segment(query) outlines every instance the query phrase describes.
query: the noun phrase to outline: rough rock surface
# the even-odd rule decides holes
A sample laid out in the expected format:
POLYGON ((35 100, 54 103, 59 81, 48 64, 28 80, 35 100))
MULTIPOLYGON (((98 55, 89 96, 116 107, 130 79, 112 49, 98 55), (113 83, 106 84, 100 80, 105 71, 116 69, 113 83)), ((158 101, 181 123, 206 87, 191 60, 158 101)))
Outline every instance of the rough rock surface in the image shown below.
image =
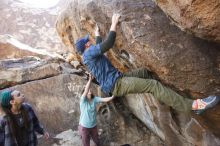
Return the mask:
POLYGON ((191 33, 195 35, 196 36, 209 40, 220 42, 220 17, 219 19, 220 11, 220 1, 218 0, 154 0, 157 4, 171 19, 177 26, 183 30, 191 33))
MULTIPOLYGON (((35 59, 31 62, 24 58, 23 61, 19 60, 14 60, 14 62, 5 60, 4 62, 12 67, 15 66, 21 70, 29 70, 33 73, 24 75, 31 80, 30 81, 22 84, 11 87, 11 88, 16 89, 24 93, 27 102, 31 103, 44 127, 49 131, 52 138, 45 142, 41 138, 38 145, 43 146, 74 146, 81 145, 81 141, 77 132, 80 112, 79 109, 79 99, 83 88, 87 81, 81 76, 67 73, 63 74, 54 74, 51 76, 44 76, 44 79, 33 76, 41 72, 46 73, 53 73, 50 68, 44 66, 51 66, 51 61, 45 60, 40 60, 38 64, 38 68, 44 68, 44 71, 37 69, 33 70, 30 66, 36 66, 35 59)), ((127 143, 137 146, 146 146, 146 144, 154 146, 164 146, 164 145, 160 138, 151 132, 138 120, 129 111, 120 101, 119 99, 115 99, 115 103, 104 104, 100 104, 97 109, 98 117, 98 127, 102 145, 105 146, 118 146, 127 143)), ((92 90, 96 96, 100 94, 97 89, 97 85, 92 84, 92 90)), ((55 66, 66 66, 62 63, 55 63, 54 61, 55 66)), ((1 80, 7 80, 7 76, 1 76, 1 80)), ((6 71, 11 72, 9 67, 6 71)), ((14 74, 18 71, 14 70, 14 74)))
POLYGON ((170 22, 167 18, 154 3, 149 0, 129 1, 124 0, 119 2, 114 0, 108 1, 85 1, 80 2, 76 1, 72 1, 64 12, 60 15, 56 25, 59 34, 64 42, 68 47, 73 48, 72 44, 78 37, 85 35, 88 31, 92 36, 93 34, 95 23, 99 24, 104 35, 108 32, 111 20, 112 13, 119 11, 122 16, 115 47, 108 54, 112 61, 119 69, 123 71, 129 68, 146 67, 156 73, 164 82, 174 86, 180 90, 189 90, 194 96, 219 93, 220 89, 219 85, 220 81, 220 56, 219 45, 211 43, 195 38, 180 31, 174 26, 170 25, 170 22))
POLYGON ((61 73, 61 66, 56 62, 60 62, 58 60, 54 60, 40 61, 39 58, 33 57, 27 57, 23 59, 12 59, 4 60, 0 61, 0 89, 10 86, 23 83, 34 80, 37 80, 53 76, 57 75, 61 73))
MULTIPOLYGON (((171 22, 156 5, 155 3, 149 0, 124 0, 120 1, 114 0, 83 0, 79 1, 75 0, 71 0, 66 10, 62 12, 58 19, 56 26, 59 34, 63 41, 74 53, 75 49, 72 45, 77 39, 89 32, 92 38, 95 24, 96 23, 100 26, 102 35, 105 35, 109 29, 113 12, 119 12, 121 15, 121 22, 118 26, 116 43, 113 49, 106 54, 117 68, 123 72, 129 69, 141 67, 145 67, 154 72, 163 83, 169 85, 174 89, 185 95, 189 94, 194 97, 203 97, 210 94, 220 94, 220 52, 218 44, 208 42, 194 37, 181 31, 175 26, 171 22)), ((200 116, 190 115, 181 113, 177 113, 171 109, 155 100, 149 95, 132 95, 124 101, 128 105, 135 115, 141 119, 145 124, 170 145, 210 145, 214 146, 220 144, 220 129, 219 125, 220 105, 200 116)))

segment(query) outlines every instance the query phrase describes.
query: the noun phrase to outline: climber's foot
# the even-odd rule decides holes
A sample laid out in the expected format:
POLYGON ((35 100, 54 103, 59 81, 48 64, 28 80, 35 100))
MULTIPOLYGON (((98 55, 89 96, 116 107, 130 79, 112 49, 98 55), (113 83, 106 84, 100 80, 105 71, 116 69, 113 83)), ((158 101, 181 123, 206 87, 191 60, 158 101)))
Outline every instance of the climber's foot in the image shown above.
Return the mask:
POLYGON ((211 96, 206 97, 206 98, 194 100, 192 107, 192 109, 196 114, 200 114, 204 112, 206 110, 215 106, 220 101, 220 97, 218 96, 211 95, 211 96))

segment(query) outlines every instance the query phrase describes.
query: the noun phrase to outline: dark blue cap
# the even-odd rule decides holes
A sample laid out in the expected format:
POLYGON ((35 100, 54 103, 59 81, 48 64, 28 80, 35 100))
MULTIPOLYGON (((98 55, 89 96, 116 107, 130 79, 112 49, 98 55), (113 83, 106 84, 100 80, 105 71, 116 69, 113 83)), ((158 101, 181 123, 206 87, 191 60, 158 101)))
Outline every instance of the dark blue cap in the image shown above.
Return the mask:
POLYGON ((89 35, 88 34, 82 38, 78 39, 75 44, 75 46, 77 50, 77 51, 79 54, 83 54, 83 53, 85 49, 85 45, 89 40, 89 35))

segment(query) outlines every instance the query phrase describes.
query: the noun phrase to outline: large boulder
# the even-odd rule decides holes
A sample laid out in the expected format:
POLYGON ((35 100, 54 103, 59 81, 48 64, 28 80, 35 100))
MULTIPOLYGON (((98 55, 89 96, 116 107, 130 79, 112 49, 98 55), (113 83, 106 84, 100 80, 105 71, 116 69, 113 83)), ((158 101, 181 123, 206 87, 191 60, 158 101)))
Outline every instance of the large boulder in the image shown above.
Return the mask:
POLYGON ((179 30, 174 26, 171 25, 169 20, 155 4, 149 0, 135 1, 105 1, 75 1, 73 0, 66 9, 66 10, 61 13, 56 24, 58 33, 65 44, 75 52, 73 45, 78 38, 88 33, 93 37, 95 24, 96 22, 100 27, 103 34, 108 32, 111 21, 112 12, 120 12, 122 16, 118 31, 115 47, 107 54, 115 65, 122 71, 126 70, 128 68, 146 67, 157 74, 163 82, 174 86, 180 90, 188 90, 196 97, 203 97, 200 95, 205 95, 219 93, 220 73, 219 69, 220 59, 219 45, 211 43, 198 39, 179 30))
POLYGON ((220 11, 220 1, 218 0, 195 0, 197 1, 189 0, 154 0, 157 4, 170 18, 180 29, 191 33, 198 37, 200 37, 209 40, 220 42, 220 17, 219 19, 220 11))
POLYGON ((59 60, 50 59, 46 60, 43 60, 43 61, 38 58, 34 57, 26 57, 22 59, 15 59, 1 60, 0 63, 0 89, 10 86, 23 83, 30 81, 37 80, 53 76, 57 75, 61 73, 61 67, 59 63, 59 60))
MULTIPOLYGON (((141 67, 145 67, 154 72, 160 81, 185 95, 189 94, 195 98, 207 96, 209 94, 220 94, 220 64, 220 54, 219 45, 202 40, 180 31, 152 1, 148 0, 121 0, 123 1, 112 0, 108 1, 104 0, 93 0, 89 1, 85 0, 79 1, 75 0, 71 0, 68 6, 60 15, 56 24, 57 30, 64 44, 77 56, 73 45, 76 40, 87 33, 89 33, 94 43, 94 29, 96 22, 100 27, 103 36, 108 32, 111 22, 111 17, 114 12, 118 12, 122 15, 117 32, 117 39, 114 47, 106 54, 111 61, 119 70, 123 72, 129 69, 141 67)), ((124 101, 137 117, 139 117, 145 124, 170 145, 191 145, 220 145, 220 136, 219 117, 220 105, 201 116, 190 115, 176 112, 155 100, 151 95, 133 95, 124 101)))

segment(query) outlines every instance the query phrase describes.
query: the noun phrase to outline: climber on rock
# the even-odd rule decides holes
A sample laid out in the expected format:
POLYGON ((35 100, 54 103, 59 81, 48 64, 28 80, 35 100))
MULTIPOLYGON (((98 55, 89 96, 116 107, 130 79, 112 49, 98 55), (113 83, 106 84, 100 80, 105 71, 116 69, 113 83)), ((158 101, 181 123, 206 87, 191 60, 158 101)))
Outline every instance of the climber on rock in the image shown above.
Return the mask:
POLYGON ((0 94, 1 109, 3 110, 4 114, 3 116, 0 116, 0 145, 3 146, 36 146, 37 144, 37 137, 35 133, 36 132, 44 136, 45 140, 49 138, 49 134, 43 128, 39 123, 37 116, 36 116, 34 111, 30 105, 30 104, 24 102, 24 95, 22 94, 17 90, 2 90, 0 94))
POLYGON ((89 75, 89 79, 86 85, 80 98, 80 117, 79 126, 79 130, 81 137, 83 145, 84 146, 90 146, 90 139, 92 138, 96 146, 100 146, 99 140, 98 137, 98 132, 96 124, 96 107, 97 103, 103 102, 107 102, 111 101, 114 97, 114 96, 103 98, 95 96, 94 96, 90 90, 90 85, 92 81, 93 78, 91 74, 89 75))
POLYGON ((102 91, 107 94, 111 93, 115 96, 124 96, 131 93, 151 93, 155 98, 176 110, 186 112, 193 110, 197 115, 208 109, 214 106, 219 102, 220 98, 219 96, 209 96, 205 98, 193 100, 193 98, 186 98, 178 94, 174 91, 169 88, 164 86, 158 81, 152 78, 152 77, 147 69, 140 69, 134 70, 130 72, 124 73, 119 72, 116 68, 114 68, 110 62, 104 54, 106 52, 113 47, 115 41, 116 35, 116 28, 119 21, 120 14, 114 14, 112 17, 112 22, 109 33, 106 40, 102 42, 102 38, 100 36, 99 29, 97 26, 95 31, 96 41, 96 45, 92 45, 88 35, 85 36, 77 40, 75 44, 76 49, 79 54, 82 55, 83 63, 93 75, 101 87, 102 91))

